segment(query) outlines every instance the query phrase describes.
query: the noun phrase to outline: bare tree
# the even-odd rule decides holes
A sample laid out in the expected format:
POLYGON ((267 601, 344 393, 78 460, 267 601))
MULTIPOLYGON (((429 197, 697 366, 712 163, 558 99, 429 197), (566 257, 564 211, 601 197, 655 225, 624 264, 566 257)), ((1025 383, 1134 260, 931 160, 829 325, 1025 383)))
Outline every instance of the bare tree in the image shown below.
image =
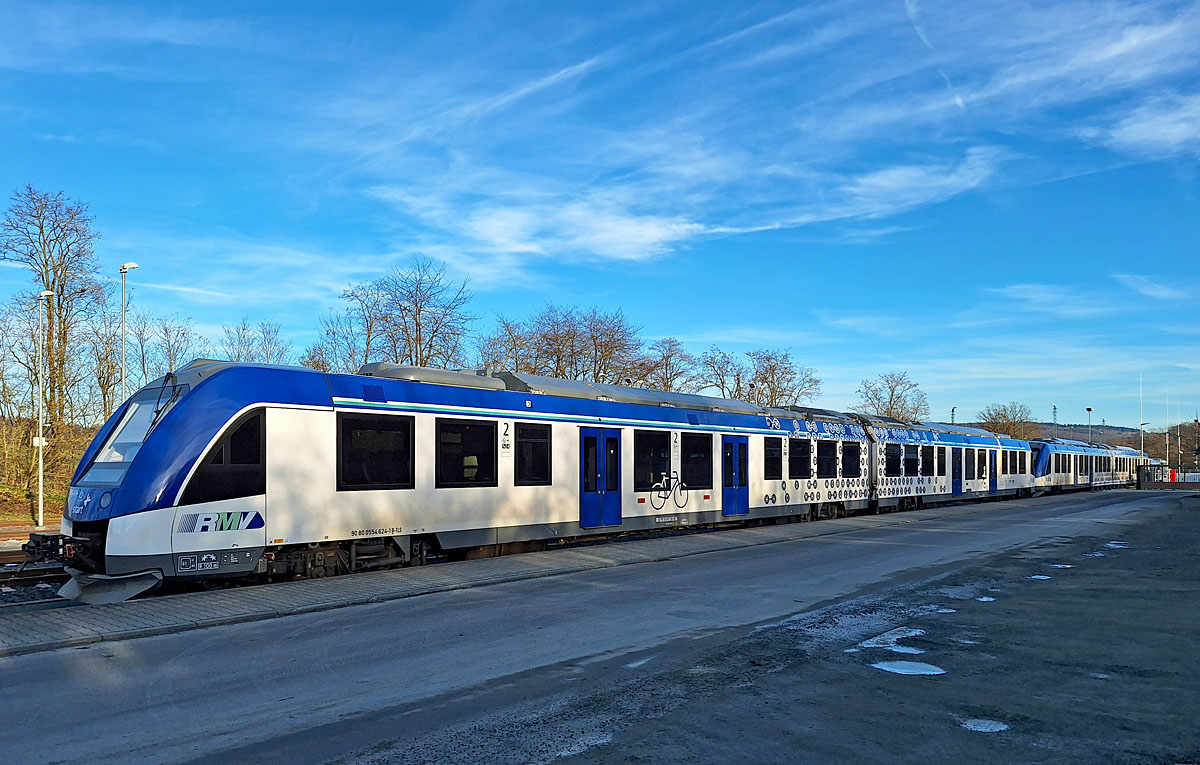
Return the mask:
POLYGON ((254 345, 254 359, 264 364, 287 364, 291 357, 292 347, 290 342, 280 336, 281 329, 278 323, 264 321, 259 324, 255 332, 254 345))
POLYGON ((977 419, 983 427, 995 433, 1006 434, 1016 439, 1027 440, 1039 437, 1041 429, 1033 420, 1033 416, 1029 407, 1021 403, 1013 401, 1005 404, 994 403, 986 407, 977 414, 977 419))
POLYGON ((620 383, 627 379, 642 379, 646 376, 647 362, 642 353, 643 342, 639 334, 641 328, 631 323, 620 309, 607 313, 593 308, 585 313, 577 313, 579 328, 578 334, 583 355, 575 376, 590 382, 620 383))
POLYGON ((98 413, 101 419, 114 411, 121 402, 118 398, 120 393, 121 355, 120 322, 119 308, 110 300, 106 300, 102 308, 87 325, 88 339, 93 368, 92 372, 97 400, 98 413))
POLYGON ((221 349, 221 353, 226 360, 236 362, 251 362, 256 361, 257 347, 257 341, 255 329, 249 322, 248 317, 243 317, 240 323, 234 326, 226 326, 222 327, 223 339, 221 349))
POLYGON ((815 370, 808 367, 797 367, 786 349, 773 350, 759 349, 747 353, 752 368, 753 400, 760 405, 772 407, 782 407, 801 404, 819 396, 821 388, 821 380, 815 376, 815 370))
POLYGON ((455 285, 447 278, 445 266, 423 258, 415 258, 407 268, 394 267, 385 276, 373 283, 379 292, 381 333, 389 344, 392 358, 397 363, 419 366, 450 367, 463 364, 465 340, 474 317, 465 310, 471 296, 465 280, 455 285))
POLYGON ((876 380, 863 380, 857 392, 860 398, 855 406, 858 411, 908 422, 918 421, 928 417, 929 409, 925 394, 920 390, 918 384, 909 378, 907 371, 881 374, 876 380))
POLYGON ((127 344, 132 346, 133 369, 126 369, 127 380, 136 383, 131 387, 135 389, 160 376, 155 374, 156 368, 155 351, 156 319, 145 312, 140 311, 127 312, 126 329, 129 340, 127 344))
POLYGON ((698 388, 697 359, 686 351, 680 341, 673 337, 660 339, 649 347, 647 358, 648 365, 645 380, 647 387, 667 392, 696 392, 698 388))
POLYGON ((491 372, 507 371, 536 373, 537 367, 536 341, 526 323, 498 315, 495 328, 491 333, 481 336, 477 342, 478 346, 477 353, 480 366, 491 372))
POLYGON ((729 399, 742 399, 748 396, 748 386, 753 376, 752 369, 732 354, 713 345, 699 359, 700 370, 699 374, 701 387, 714 389, 718 396, 729 399))
POLYGON ((158 317, 156 324, 156 341, 160 364, 159 371, 164 374, 178 369, 192 360, 211 355, 208 340, 196 332, 190 318, 181 319, 177 316, 158 317))
POLYGON ((13 194, 6 216, 0 226, 0 260, 13 262, 32 270, 37 287, 54 295, 45 302, 44 346, 46 350, 46 383, 47 415, 52 429, 72 418, 84 417, 87 413, 73 403, 72 394, 77 386, 87 382, 86 364, 79 362, 83 355, 70 353, 71 346, 82 339, 81 324, 91 313, 103 294, 95 274, 94 245, 99 236, 92 228, 93 219, 88 215, 86 205, 70 200, 61 192, 50 194, 28 185, 13 194))

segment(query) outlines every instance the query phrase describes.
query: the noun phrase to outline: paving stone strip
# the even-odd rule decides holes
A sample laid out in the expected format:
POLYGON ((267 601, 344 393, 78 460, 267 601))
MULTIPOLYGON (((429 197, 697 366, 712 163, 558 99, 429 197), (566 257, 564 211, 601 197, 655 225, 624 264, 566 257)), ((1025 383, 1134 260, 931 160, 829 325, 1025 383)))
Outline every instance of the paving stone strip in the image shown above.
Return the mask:
MULTIPOLYGON (((128 639, 379 602, 455 590, 736 549, 987 512, 989 505, 964 505, 921 510, 904 513, 828 520, 817 523, 798 523, 653 538, 331 578, 296 581, 207 592, 188 593, 109 604, 0 615, 0 657, 110 641, 128 639)), ((1006 510, 1016 503, 1005 503, 1006 510)))

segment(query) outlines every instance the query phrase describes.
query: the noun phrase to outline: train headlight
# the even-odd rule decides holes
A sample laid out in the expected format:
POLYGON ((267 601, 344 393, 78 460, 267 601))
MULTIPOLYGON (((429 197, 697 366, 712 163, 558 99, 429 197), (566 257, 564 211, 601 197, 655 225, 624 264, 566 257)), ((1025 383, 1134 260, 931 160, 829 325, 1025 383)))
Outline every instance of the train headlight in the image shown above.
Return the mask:
POLYGON ((99 501, 99 507, 102 509, 107 509, 111 504, 112 499, 111 492, 106 491, 100 496, 99 501))

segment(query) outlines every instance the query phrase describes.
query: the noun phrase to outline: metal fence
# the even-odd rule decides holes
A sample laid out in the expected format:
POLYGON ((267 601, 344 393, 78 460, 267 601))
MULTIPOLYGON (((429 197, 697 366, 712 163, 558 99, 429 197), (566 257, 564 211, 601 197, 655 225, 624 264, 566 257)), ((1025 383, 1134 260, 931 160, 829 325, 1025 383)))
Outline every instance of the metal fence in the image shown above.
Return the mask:
POLYGON ((1138 482, 1138 488, 1145 489, 1171 489, 1200 490, 1200 466, 1193 465, 1144 465, 1139 467, 1138 482))

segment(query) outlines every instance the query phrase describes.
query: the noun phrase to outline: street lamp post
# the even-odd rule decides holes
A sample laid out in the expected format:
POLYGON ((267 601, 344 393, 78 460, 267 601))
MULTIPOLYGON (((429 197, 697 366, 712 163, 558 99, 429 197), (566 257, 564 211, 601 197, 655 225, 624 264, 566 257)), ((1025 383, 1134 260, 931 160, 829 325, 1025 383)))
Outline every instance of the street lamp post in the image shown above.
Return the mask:
POLYGON ((1193 463, 1200 467, 1200 419, 1194 419, 1194 432, 1196 439, 1196 450, 1194 453, 1195 459, 1193 463))
POLYGON ((1091 443, 1092 441, 1092 431, 1091 414, 1093 410, 1091 407, 1085 407, 1088 414, 1088 442, 1091 443))
POLYGON ((1054 426, 1054 436, 1056 440, 1058 437, 1057 412, 1057 406, 1052 403, 1052 418, 1054 426))
POLYGON ((953 406, 950 413, 951 415, 950 419, 950 423, 953 424, 955 423, 955 414, 957 407, 953 406))
POLYGON ((38 511, 37 524, 39 528, 44 525, 44 449, 46 442, 44 435, 44 376, 45 348, 44 318, 47 308, 47 300, 55 294, 48 289, 38 294, 38 334, 35 354, 36 358, 38 387, 37 408, 37 434, 36 443, 38 459, 38 511))
POLYGON ((130 262, 121 265, 119 269, 121 276, 121 354, 122 358, 121 371, 121 398, 122 404, 126 399, 126 305, 126 274, 131 270, 140 267, 136 263, 130 262))
POLYGON ((1151 423, 1147 422, 1142 422, 1139 424, 1140 436, 1140 450, 1144 456, 1145 453, 1145 441, 1144 426, 1151 423))

